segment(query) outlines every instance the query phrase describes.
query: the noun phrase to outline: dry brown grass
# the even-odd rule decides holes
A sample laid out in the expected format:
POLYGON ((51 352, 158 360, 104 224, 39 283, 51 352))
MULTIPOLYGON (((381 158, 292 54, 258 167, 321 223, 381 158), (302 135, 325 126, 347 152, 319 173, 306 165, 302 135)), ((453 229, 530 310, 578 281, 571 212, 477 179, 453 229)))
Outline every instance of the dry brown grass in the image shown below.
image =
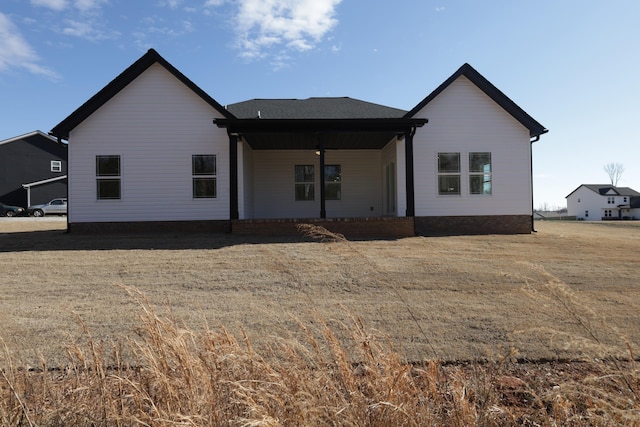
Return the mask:
POLYGON ((346 321, 345 311, 359 316, 372 329, 382 331, 408 359, 416 362, 438 358, 446 361, 491 359, 505 347, 514 346, 525 360, 586 359, 598 358, 601 347, 626 355, 625 341, 640 343, 640 289, 637 278, 640 267, 640 229, 634 224, 540 223, 538 234, 513 236, 469 236, 319 243, 301 238, 274 240, 239 238, 227 235, 192 234, 77 236, 62 233, 65 223, 30 222, 0 222, 0 322, 2 334, 12 353, 27 365, 38 366, 41 354, 54 366, 62 353, 62 343, 79 336, 74 316, 82 316, 96 339, 105 341, 133 334, 136 324, 135 305, 116 285, 132 286, 140 289, 159 310, 170 309, 174 316, 196 327, 223 324, 232 329, 244 328, 253 341, 269 340, 274 336, 298 338, 291 316, 306 322, 318 317, 332 321, 346 321), (572 290, 578 306, 591 309, 590 322, 597 323, 600 343, 595 348, 576 317, 568 315, 552 292, 557 284, 572 290), (41 231, 30 231, 34 223, 41 231), (12 223, 24 228, 8 228, 12 223))
POLYGON ((531 379, 513 369, 511 352, 491 363, 480 365, 444 365, 437 361, 411 365, 389 344, 364 326, 361 320, 347 314, 348 323, 331 327, 318 318, 313 325, 296 323, 304 338, 300 341, 276 339, 255 347, 245 333, 237 337, 225 329, 193 331, 171 318, 160 315, 137 290, 125 289, 138 306, 140 327, 138 338, 109 345, 96 341, 80 318, 84 341, 68 343, 65 368, 50 370, 44 362, 40 370, 26 371, 17 369, 8 357, 0 379, 0 422, 4 425, 27 426, 110 425, 185 426, 427 426, 566 425, 581 426, 604 425, 633 425, 640 422, 640 377, 632 359, 626 366, 603 363, 591 364, 579 374, 550 386, 539 378, 531 379), (348 333, 349 351, 337 336, 336 329, 348 333), (135 364, 123 361, 122 351, 129 351, 135 364))
POLYGON ((314 240, 253 240, 217 235, 145 235, 75 236, 61 233, 64 223, 37 222, 40 231, 31 231, 27 222, 0 222, 0 322, 4 348, 0 381, 0 423, 8 425, 354 425, 640 425, 638 369, 633 356, 640 337, 637 282, 640 229, 634 224, 541 223, 538 234, 521 236, 468 236, 349 242, 318 229, 306 230, 314 240))

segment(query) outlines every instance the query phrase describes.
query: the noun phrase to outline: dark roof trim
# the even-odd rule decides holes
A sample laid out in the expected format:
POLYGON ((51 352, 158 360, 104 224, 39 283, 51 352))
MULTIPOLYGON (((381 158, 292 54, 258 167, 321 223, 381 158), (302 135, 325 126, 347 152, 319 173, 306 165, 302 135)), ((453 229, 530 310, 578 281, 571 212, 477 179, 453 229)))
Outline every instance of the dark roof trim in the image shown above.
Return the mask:
POLYGON ((51 130, 50 134, 62 139, 68 139, 70 132, 103 105, 149 68, 153 64, 157 63, 162 66, 201 98, 224 116, 228 118, 235 117, 216 101, 162 57, 153 49, 149 49, 146 53, 86 102, 51 130))
POLYGON ((457 71, 410 111, 404 117, 412 117, 417 113, 442 92, 451 84, 461 76, 465 76, 489 97, 517 120, 530 131, 530 137, 536 137, 549 132, 546 128, 529 115, 517 105, 501 91, 492 84, 470 65, 466 63, 457 70, 457 71))
POLYGON ((312 132, 335 133, 380 132, 403 132, 412 128, 424 126, 428 121, 427 119, 405 118, 393 118, 391 119, 214 119, 214 123, 221 128, 227 128, 229 133, 277 133, 281 134, 292 133, 308 133, 312 132))

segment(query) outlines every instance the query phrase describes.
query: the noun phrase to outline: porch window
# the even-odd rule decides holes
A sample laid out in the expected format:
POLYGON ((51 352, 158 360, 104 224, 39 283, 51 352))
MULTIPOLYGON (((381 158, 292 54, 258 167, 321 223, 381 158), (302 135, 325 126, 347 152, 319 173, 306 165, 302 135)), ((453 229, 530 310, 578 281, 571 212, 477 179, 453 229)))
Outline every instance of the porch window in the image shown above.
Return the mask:
POLYGON ((295 201, 314 201, 314 165, 295 165, 295 201))
POLYGON ((97 155, 96 160, 97 200, 116 200, 121 198, 121 164, 119 155, 97 155))
POLYGON ((341 200, 341 165, 325 165, 325 200, 341 200))
POLYGON ((460 186, 461 181, 460 168, 460 153, 438 153, 438 195, 461 195, 460 186))
POLYGON ((193 198, 216 198, 217 194, 216 159, 216 155, 192 155, 192 176, 193 198))
POLYGON ((473 152, 469 154, 469 188, 470 194, 481 195, 488 195, 492 194, 492 176, 491 153, 487 152, 473 152))

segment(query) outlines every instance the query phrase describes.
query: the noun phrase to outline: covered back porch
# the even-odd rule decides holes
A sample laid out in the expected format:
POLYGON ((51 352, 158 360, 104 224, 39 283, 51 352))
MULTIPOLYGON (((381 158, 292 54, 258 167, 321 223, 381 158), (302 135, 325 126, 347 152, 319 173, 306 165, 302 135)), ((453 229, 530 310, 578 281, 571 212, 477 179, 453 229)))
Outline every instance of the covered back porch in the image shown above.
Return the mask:
POLYGON ((215 124, 228 130, 230 149, 230 214, 232 232, 243 234, 269 234, 280 235, 297 233, 297 225, 304 223, 316 224, 349 237, 378 236, 383 237, 401 237, 413 234, 414 199, 413 182, 413 136, 417 128, 425 125, 426 119, 393 118, 389 119, 216 119, 215 124))

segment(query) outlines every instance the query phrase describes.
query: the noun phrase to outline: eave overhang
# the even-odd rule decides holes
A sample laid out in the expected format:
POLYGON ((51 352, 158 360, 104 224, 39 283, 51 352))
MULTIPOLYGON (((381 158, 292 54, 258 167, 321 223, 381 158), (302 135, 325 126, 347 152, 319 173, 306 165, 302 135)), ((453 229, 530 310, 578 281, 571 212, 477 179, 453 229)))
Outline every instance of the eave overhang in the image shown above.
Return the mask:
POLYGON ((316 149, 320 135, 324 148, 333 150, 340 149, 381 149, 397 135, 402 135, 426 124, 429 120, 422 118, 393 118, 371 119, 234 119, 236 118, 213 119, 219 128, 226 128, 228 133, 241 136, 254 149, 316 149))

